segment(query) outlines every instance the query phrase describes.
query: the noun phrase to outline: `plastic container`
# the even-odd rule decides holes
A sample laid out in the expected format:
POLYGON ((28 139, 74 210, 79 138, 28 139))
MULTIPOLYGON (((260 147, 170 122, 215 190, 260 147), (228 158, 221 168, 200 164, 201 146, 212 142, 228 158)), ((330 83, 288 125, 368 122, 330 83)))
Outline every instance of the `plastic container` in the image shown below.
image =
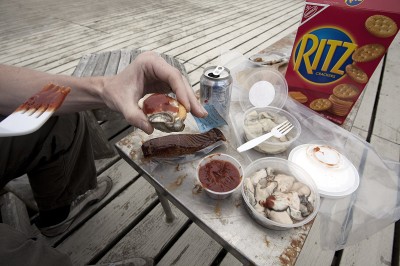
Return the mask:
MULTIPOLYGON (((286 141, 281 141, 274 137, 272 137, 253 148, 254 149, 260 152, 268 154, 278 154, 283 152, 287 150, 292 143, 298 139, 301 133, 301 126, 299 122, 295 117, 285 110, 273 107, 265 107, 261 108, 257 107, 253 107, 248 110, 244 113, 243 120, 241 126, 243 128, 245 140, 248 141, 269 132, 265 130, 267 128, 258 128, 258 126, 262 126, 262 123, 257 123, 257 129, 252 126, 246 126, 248 120, 255 111, 258 114, 264 112, 271 116, 274 123, 278 125, 286 120, 288 120, 295 127, 285 136, 289 139, 286 141), (254 128, 258 133, 254 133, 254 128)), ((252 121, 250 125, 253 125, 252 121)))
POLYGON ((243 90, 240 96, 240 103, 243 110, 246 110, 252 107, 265 107, 270 106, 279 108, 283 107, 286 101, 288 94, 288 85, 284 76, 278 71, 272 68, 264 68, 260 70, 253 73, 244 81, 243 85, 243 90))
POLYGON ((334 148, 328 145, 322 144, 305 144, 295 147, 290 153, 288 159, 302 167, 313 179, 320 193, 321 197, 331 198, 335 199, 344 197, 354 192, 359 187, 359 176, 358 172, 352 163, 342 154, 334 148))
POLYGON ((197 181, 202 184, 202 186, 208 196, 214 199, 224 199, 228 197, 237 190, 239 189, 242 184, 243 180, 244 173, 243 168, 239 162, 233 157, 229 155, 220 153, 216 153, 207 156, 202 159, 199 163, 197 167, 196 172, 197 181), (206 187, 200 180, 199 176, 199 172, 200 168, 213 160, 218 160, 225 161, 230 163, 238 170, 239 174, 240 180, 237 186, 230 190, 225 192, 219 192, 206 188, 206 187))
POLYGON ((310 215, 306 216, 304 220, 296 222, 292 224, 286 224, 277 222, 272 220, 268 218, 262 213, 258 211, 251 205, 249 200, 245 193, 243 184, 241 191, 243 198, 245 202, 245 206, 251 217, 255 219, 255 221, 261 225, 270 229, 279 230, 287 230, 292 228, 299 227, 311 221, 317 215, 320 205, 320 196, 317 188, 313 180, 307 172, 297 165, 287 160, 280 158, 269 157, 259 159, 253 162, 244 170, 245 178, 249 177, 259 170, 265 168, 272 168, 275 174, 284 174, 293 176, 296 180, 301 182, 307 185, 315 196, 315 201, 313 205, 314 208, 310 215))

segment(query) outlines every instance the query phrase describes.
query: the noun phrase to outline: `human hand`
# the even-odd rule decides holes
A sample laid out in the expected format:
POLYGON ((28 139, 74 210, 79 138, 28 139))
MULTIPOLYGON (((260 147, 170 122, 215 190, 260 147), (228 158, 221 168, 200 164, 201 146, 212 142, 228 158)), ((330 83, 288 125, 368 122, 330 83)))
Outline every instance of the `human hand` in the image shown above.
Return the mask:
POLYGON ((156 53, 152 52, 144 52, 137 57, 125 70, 115 76, 106 77, 104 81, 104 87, 100 95, 107 106, 111 109, 121 112, 129 123, 141 129, 150 135, 154 130, 147 117, 138 106, 138 102, 145 94, 152 93, 170 93, 171 91, 175 93, 179 102, 189 111, 194 115, 198 117, 203 117, 207 115, 206 111, 197 100, 191 87, 187 81, 178 70, 170 65, 156 53))

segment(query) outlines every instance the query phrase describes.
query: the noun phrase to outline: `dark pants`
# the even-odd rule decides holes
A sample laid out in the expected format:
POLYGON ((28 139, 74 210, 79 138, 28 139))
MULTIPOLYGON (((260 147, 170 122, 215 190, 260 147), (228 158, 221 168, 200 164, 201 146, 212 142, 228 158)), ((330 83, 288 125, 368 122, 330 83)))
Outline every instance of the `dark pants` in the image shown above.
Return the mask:
MULTIPOLYGON (((49 210, 68 205, 79 195, 96 187, 96 172, 92 149, 86 125, 82 115, 73 114, 53 117, 37 131, 24 136, 0 138, 0 189, 4 187, 9 181, 27 173, 39 210, 49 210)), ((23 234, 14 230, 6 225, 0 223, 0 264, 9 265, 71 265, 68 256, 57 251, 40 240, 31 239, 23 234)))
POLYGON ((32 190, 39 209, 40 210, 49 210, 68 205, 79 195, 87 191, 96 187, 96 172, 92 149, 87 128, 82 115, 73 114, 50 118, 39 130, 28 135, 14 137, 0 138, 0 189, 4 187, 9 181, 22 175, 27 173, 32 190))

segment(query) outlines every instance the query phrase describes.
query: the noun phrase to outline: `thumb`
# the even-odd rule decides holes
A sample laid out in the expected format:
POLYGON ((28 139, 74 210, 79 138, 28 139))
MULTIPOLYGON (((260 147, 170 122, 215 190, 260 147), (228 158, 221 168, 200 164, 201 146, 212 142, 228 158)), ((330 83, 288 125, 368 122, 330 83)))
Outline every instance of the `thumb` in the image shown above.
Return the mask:
POLYGON ((153 133, 154 129, 152 125, 150 123, 147 117, 143 112, 138 106, 133 105, 129 108, 126 109, 123 113, 124 116, 128 123, 142 130, 146 133, 149 134, 153 133))

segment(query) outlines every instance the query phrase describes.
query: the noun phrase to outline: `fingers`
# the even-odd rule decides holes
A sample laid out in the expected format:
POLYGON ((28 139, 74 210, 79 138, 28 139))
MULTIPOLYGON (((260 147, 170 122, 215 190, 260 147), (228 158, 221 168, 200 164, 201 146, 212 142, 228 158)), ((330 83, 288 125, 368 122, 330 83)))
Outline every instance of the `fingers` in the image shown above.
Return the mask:
POLYGON ((144 132, 148 134, 152 134, 154 130, 147 117, 138 106, 132 106, 123 111, 123 114, 128 123, 144 131, 144 132))
POLYGON ((176 95, 179 102, 190 112, 194 115, 198 117, 203 117, 207 116, 207 111, 203 107, 198 101, 190 85, 187 80, 180 72, 180 71, 168 64, 165 60, 158 56, 157 56, 150 62, 151 71, 155 78, 169 85, 171 89, 176 95))
MULTIPOLYGON (((189 83, 185 77, 181 75, 181 79, 182 78, 185 85, 186 91, 187 89, 187 94, 191 108, 191 110, 190 110, 192 114, 198 117, 205 117, 209 114, 207 112, 197 99, 194 93, 192 88, 189 83)), ((179 96, 177 95, 178 100, 179 100, 179 96)))

